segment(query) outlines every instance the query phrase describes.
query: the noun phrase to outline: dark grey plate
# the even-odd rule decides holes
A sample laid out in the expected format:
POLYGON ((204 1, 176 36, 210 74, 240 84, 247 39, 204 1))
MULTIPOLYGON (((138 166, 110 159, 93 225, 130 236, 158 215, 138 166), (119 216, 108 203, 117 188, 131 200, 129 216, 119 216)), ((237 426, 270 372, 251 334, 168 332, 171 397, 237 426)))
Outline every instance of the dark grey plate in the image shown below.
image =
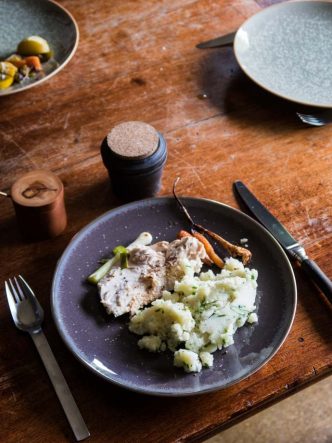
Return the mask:
POLYGON ((60 259, 54 277, 52 291, 52 306, 55 322, 64 341, 76 357, 89 368, 107 380, 119 385, 142 393, 167 396, 181 396, 202 393, 226 387, 252 374, 260 368, 276 353, 290 330, 296 307, 296 285, 293 272, 287 257, 277 242, 263 227, 243 213, 230 207, 210 200, 185 198, 184 202, 196 221, 221 234, 231 241, 239 243, 241 238, 247 238, 253 254, 251 266, 259 271, 258 311, 259 323, 254 325, 246 325, 237 331, 234 345, 227 348, 227 352, 216 351, 213 369, 206 369, 197 375, 187 374, 173 366, 171 353, 153 354, 138 349, 137 344, 138 337, 127 330, 128 317, 116 318, 106 315, 100 303, 96 288, 86 283, 86 278, 97 266, 100 259, 111 254, 112 249, 118 244, 128 245, 143 231, 151 232, 155 240, 173 240, 180 229, 189 227, 173 198, 166 197, 143 200, 123 206, 108 212, 91 223, 75 236, 60 259))
POLYGON ((6 89, 0 91, 0 96, 12 94, 36 86, 49 79, 61 70, 67 64, 74 54, 78 45, 79 35, 78 26, 71 14, 60 5, 55 2, 48 0, 0 0, 0 60, 2 60, 11 54, 15 53, 18 43, 23 39, 32 35, 38 35, 46 39, 54 53, 54 58, 44 64, 44 70, 46 75, 39 74, 32 80, 18 84, 18 83, 6 89))

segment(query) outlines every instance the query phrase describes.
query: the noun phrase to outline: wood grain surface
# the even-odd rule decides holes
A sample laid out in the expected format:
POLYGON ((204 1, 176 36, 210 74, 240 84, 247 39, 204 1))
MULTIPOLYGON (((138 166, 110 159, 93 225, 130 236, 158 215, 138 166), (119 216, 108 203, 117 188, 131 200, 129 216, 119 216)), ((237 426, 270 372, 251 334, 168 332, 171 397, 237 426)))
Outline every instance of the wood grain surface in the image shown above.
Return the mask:
MULTIPOLYGON (((272 96, 257 87, 240 72, 231 47, 199 52, 195 47, 196 43, 233 31, 248 17, 275 1, 267 0, 93 0, 61 0, 61 4, 69 9, 76 19, 80 29, 80 43, 76 55, 65 69, 40 87, 15 95, 0 98, 0 190, 8 190, 15 179, 34 168, 50 169, 64 181, 69 226, 59 238, 26 244, 19 235, 11 201, 5 198, 0 199, 0 240, 1 286, 6 278, 22 272, 36 292, 46 312, 45 332, 91 432, 90 442, 167 442, 202 440, 226 426, 332 372, 331 308, 314 285, 295 267, 299 296, 298 309, 291 333, 277 355, 256 374, 226 390, 200 396, 174 399, 145 397, 122 390, 104 382, 80 365, 65 347, 52 320, 50 309, 50 287, 57 260, 73 235, 86 224, 107 210, 121 204, 112 194, 99 151, 101 141, 113 125, 123 121, 140 120, 151 124, 165 135, 168 143, 169 155, 164 173, 161 195, 170 195, 173 180, 179 174, 182 178, 178 193, 217 200, 238 207, 231 184, 237 179, 244 181, 254 192, 304 245, 308 253, 328 275, 332 278, 332 222, 331 218, 332 176, 332 126, 306 128, 295 116, 296 106, 272 96)), ((14 328, 3 292, 0 298, 0 440, 7 443, 30 442, 72 442, 74 438, 30 338, 14 328)))

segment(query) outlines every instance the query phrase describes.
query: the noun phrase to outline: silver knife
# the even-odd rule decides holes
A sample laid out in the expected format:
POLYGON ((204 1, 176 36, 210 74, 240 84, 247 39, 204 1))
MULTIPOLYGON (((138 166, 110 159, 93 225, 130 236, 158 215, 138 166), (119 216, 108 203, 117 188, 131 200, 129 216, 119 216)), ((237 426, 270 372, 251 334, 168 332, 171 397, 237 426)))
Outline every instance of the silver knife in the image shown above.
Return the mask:
POLYGON ((332 304, 332 282, 328 277, 319 267, 314 261, 309 259, 304 248, 266 208, 259 201, 241 181, 236 181, 234 184, 234 188, 249 210, 256 218, 273 236, 281 245, 285 250, 289 256, 295 259, 300 263, 301 267, 310 277, 322 291, 332 304))
POLYGON ((202 49, 211 48, 215 48, 225 46, 229 46, 233 44, 236 33, 236 31, 235 31, 217 38, 203 42, 200 43, 196 45, 197 48, 202 49))

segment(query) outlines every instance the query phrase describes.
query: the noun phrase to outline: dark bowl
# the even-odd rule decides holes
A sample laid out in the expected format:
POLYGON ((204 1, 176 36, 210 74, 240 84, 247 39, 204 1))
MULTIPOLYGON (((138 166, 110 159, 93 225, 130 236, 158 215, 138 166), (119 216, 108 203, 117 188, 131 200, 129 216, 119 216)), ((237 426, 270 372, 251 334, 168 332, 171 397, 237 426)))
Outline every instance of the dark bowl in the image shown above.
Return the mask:
POLYGON ((77 24, 74 18, 65 8, 53 1, 47 0, 0 0, 0 60, 2 60, 15 52, 18 44, 21 40, 33 35, 37 35, 47 40, 54 55, 50 60, 43 65, 43 73, 39 73, 34 79, 30 79, 25 83, 17 83, 6 89, 0 90, 0 97, 6 95, 13 94, 36 86, 46 81, 63 69, 73 56, 77 48, 79 39, 79 32, 77 24))

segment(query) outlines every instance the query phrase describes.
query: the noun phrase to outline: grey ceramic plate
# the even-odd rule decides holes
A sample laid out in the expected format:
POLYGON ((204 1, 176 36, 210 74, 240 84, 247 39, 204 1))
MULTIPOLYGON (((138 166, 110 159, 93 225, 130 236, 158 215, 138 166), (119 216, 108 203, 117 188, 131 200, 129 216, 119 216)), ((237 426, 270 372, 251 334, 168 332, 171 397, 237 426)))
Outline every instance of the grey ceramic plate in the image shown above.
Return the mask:
POLYGON ((301 1, 299 2, 281 3, 268 8, 251 17, 239 29, 234 40, 234 48, 236 57, 241 67, 248 76, 263 88, 281 97, 304 105, 324 107, 332 107, 332 3, 319 1, 301 1))
POLYGON ((153 354, 137 348, 138 337, 127 330, 128 317, 114 318, 105 314, 104 309, 100 303, 96 288, 86 283, 86 277, 98 266, 98 262, 102 257, 109 256, 116 244, 129 244, 141 231, 150 231, 156 240, 173 240, 180 229, 188 226, 173 198, 155 198, 132 203, 113 210, 96 219, 75 236, 60 259, 54 277, 52 291, 52 306, 54 318, 59 331, 66 344, 76 357, 95 373, 116 384, 142 393, 169 396, 180 396, 202 393, 226 387, 252 374, 265 364, 278 350, 288 333, 292 323, 296 306, 296 285, 292 269, 285 254, 279 245, 265 229, 246 215, 230 207, 209 200, 186 198, 184 202, 196 221, 238 243, 241 238, 247 238, 253 254, 252 266, 259 270, 258 314, 259 324, 245 326, 237 331, 234 345, 227 348, 227 353, 217 350, 213 369, 206 369, 195 375, 185 373, 172 365, 171 353, 153 354))
POLYGON ((16 47, 21 40, 32 35, 38 35, 46 39, 54 53, 54 58, 43 64, 45 75, 39 73, 35 78, 19 84, 15 84, 9 88, 0 91, 0 96, 12 94, 36 86, 49 79, 57 73, 67 64, 74 54, 78 45, 79 33, 77 24, 71 14, 58 4, 49 0, 0 0, 0 60, 2 60, 11 54, 15 53, 16 47))

